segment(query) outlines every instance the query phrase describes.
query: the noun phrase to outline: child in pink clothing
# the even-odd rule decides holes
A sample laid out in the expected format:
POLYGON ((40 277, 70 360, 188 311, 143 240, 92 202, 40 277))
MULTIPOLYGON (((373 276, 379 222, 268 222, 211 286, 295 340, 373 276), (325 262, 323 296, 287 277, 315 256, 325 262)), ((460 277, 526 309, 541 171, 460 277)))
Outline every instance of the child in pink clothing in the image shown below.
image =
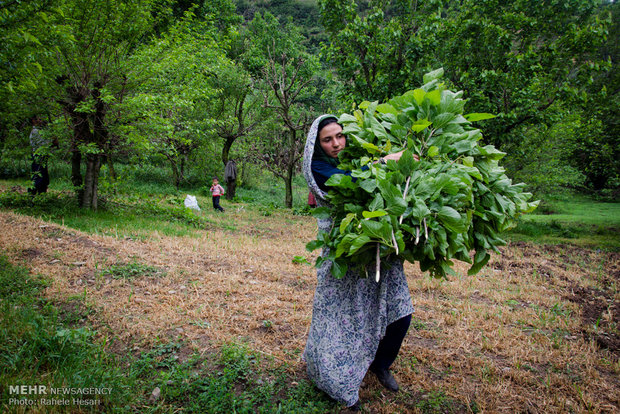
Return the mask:
POLYGON ((210 189, 212 195, 213 207, 215 210, 219 210, 220 212, 224 212, 224 210, 220 205, 219 203, 221 195, 225 194, 224 188, 220 185, 219 184, 218 180, 215 176, 213 179, 212 185, 210 189))

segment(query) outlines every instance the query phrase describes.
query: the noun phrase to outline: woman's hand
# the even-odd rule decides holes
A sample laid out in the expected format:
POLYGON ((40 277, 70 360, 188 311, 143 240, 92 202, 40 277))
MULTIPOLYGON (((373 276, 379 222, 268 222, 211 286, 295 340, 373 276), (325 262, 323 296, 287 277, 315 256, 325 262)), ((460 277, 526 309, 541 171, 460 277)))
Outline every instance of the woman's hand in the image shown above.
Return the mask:
MULTIPOLYGON (((401 157, 403 153, 406 150, 402 150, 402 151, 395 153, 387 155, 382 159, 387 160, 391 160, 398 161, 401 157)), ((415 154, 413 154, 413 158, 417 161, 419 161, 419 156, 415 154)))

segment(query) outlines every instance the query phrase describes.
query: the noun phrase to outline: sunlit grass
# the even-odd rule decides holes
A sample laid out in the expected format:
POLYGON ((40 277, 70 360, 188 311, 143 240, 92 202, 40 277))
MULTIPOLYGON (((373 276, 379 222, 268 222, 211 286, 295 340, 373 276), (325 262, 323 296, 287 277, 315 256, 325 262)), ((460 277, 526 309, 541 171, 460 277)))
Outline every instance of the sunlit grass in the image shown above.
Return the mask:
POLYGON ((556 198, 551 196, 543 200, 540 207, 532 213, 521 217, 516 228, 506 233, 511 240, 522 240, 553 244, 566 243, 573 244, 584 247, 600 248, 616 250, 620 250, 620 203, 603 202, 590 199, 583 196, 576 195, 568 197, 556 198))

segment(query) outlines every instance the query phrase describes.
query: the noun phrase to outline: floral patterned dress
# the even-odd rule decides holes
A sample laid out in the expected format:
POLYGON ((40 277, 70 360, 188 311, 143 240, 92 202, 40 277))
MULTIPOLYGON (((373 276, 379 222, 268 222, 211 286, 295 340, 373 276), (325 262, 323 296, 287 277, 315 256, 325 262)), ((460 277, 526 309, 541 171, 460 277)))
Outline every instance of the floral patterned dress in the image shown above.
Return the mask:
MULTIPOLYGON (((359 399, 359 387, 375 355, 380 341, 385 334, 387 325, 412 313, 414 309, 401 261, 396 261, 382 266, 379 283, 373 277, 363 278, 357 273, 350 271, 341 279, 334 278, 329 271, 329 263, 325 263, 317 271, 317 285, 314 298, 311 325, 303 357, 306 362, 308 374, 318 387, 336 400, 350 406, 359 399)), ((319 188, 314 179, 311 169, 311 165, 319 121, 331 115, 323 115, 314 121, 308 134, 304 152, 303 172, 310 190, 314 194, 318 206, 329 206, 325 199, 326 193, 319 188)), ((329 231, 332 225, 332 219, 318 219, 318 230, 329 231)))

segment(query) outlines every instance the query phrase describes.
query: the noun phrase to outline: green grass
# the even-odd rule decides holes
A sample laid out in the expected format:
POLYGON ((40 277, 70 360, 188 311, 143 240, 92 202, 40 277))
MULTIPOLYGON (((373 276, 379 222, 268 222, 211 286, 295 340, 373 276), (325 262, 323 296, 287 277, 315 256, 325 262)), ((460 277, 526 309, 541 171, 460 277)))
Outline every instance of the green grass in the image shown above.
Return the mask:
POLYGON ((272 361, 262 358, 243 344, 225 344, 214 359, 201 361, 196 355, 183 364, 174 364, 175 348, 162 349, 142 355, 139 364, 147 365, 149 373, 160 368, 159 381, 163 400, 159 408, 168 410, 174 407, 183 407, 185 413, 227 413, 231 412, 246 413, 320 413, 335 412, 337 405, 320 392, 306 380, 297 380, 294 385, 282 366, 275 366, 272 361), (208 373, 191 371, 196 366, 208 367, 208 373))
MULTIPOLYGON (((103 168, 100 177, 100 190, 99 207, 96 212, 78 208, 72 186, 69 181, 70 169, 68 164, 56 160, 50 164, 51 183, 47 194, 40 195, 33 199, 29 195, 8 191, 0 194, 0 208, 9 208, 20 213, 38 217, 93 234, 100 234, 123 238, 128 237, 138 239, 147 238, 155 232, 165 236, 183 237, 196 235, 195 229, 221 228, 234 231, 238 223, 226 216, 212 210, 209 183, 194 178, 179 189, 173 186, 167 168, 145 164, 139 167, 117 163, 115 167, 119 179, 114 182, 110 180, 107 168, 103 168), (184 208, 184 200, 187 194, 195 195, 201 208, 199 213, 184 208)), ((253 172, 244 185, 237 187, 236 196, 232 203, 225 199, 220 202, 224 208, 246 208, 254 210, 260 215, 267 217, 284 208, 285 192, 282 180, 274 178, 268 173, 259 170, 253 172)), ((293 214, 308 215, 309 211, 307 204, 308 191, 303 176, 296 175, 293 185, 293 214)), ((0 182, 5 188, 19 187, 24 191, 31 185, 24 168, 18 171, 12 168, 0 182)))
MULTIPOLYGON (((136 355, 125 353, 117 355, 109 351, 108 347, 115 339, 100 334, 88 326, 86 315, 97 313, 83 303, 84 297, 71 298, 65 303, 55 303, 43 298, 43 291, 49 282, 44 277, 32 275, 24 268, 12 265, 4 255, 0 255, 0 412, 16 412, 19 407, 11 398, 34 401, 34 406, 42 407, 41 399, 61 398, 57 396, 32 394, 24 395, 10 394, 9 386, 24 385, 43 385, 48 388, 67 387, 74 389, 110 387, 110 394, 80 397, 85 400, 96 401, 93 407, 81 407, 87 412, 227 413, 322 413, 337 412, 338 405, 306 380, 292 377, 286 365, 279 364, 252 351, 244 344, 227 343, 217 351, 205 358, 180 341, 160 342, 136 355), (160 398, 153 400, 149 398, 156 387, 161 390, 160 398)), ((122 277, 130 277, 136 271, 151 271, 151 267, 133 266, 107 268, 122 277)), ((46 407, 45 412, 67 412, 78 407, 71 401, 65 406, 46 407)))
POLYGON ((545 197, 536 211, 521 217, 516 228, 506 233, 510 239, 552 244, 567 243, 592 248, 599 248, 613 250, 620 250, 620 203, 606 202, 597 201, 580 195, 570 195, 562 197, 545 197))
POLYGON ((140 276, 165 276, 165 271, 152 266, 136 262, 132 262, 127 264, 116 264, 105 268, 100 271, 101 275, 108 275, 115 279, 131 279, 140 276))
MULTIPOLYGON (((192 236, 196 228, 204 229, 212 226, 227 227, 225 223, 216 222, 213 218, 214 214, 209 211, 196 213, 184 207, 183 198, 175 196, 171 197, 137 197, 133 195, 115 195, 101 201, 101 207, 96 211, 78 208, 74 194, 51 190, 34 198, 29 195, 12 192, 0 192, 0 208, 9 208, 20 213, 53 221, 88 233, 137 238, 146 237, 156 231, 164 235, 177 236, 192 236)), ((233 230, 235 226, 227 226, 233 230)))
MULTIPOLYGON (((105 352, 103 340, 95 338, 95 332, 85 326, 71 326, 68 321, 78 321, 83 319, 72 311, 61 312, 57 306, 42 298, 42 291, 48 283, 44 277, 30 275, 26 269, 14 266, 4 256, 0 256, 0 350, 0 399, 1 412, 10 412, 16 408, 15 404, 9 405, 9 398, 19 399, 20 395, 10 394, 9 385, 44 385, 48 387, 70 387, 75 388, 110 387, 114 389, 114 395, 100 395, 96 397, 100 407, 106 407, 118 404, 130 404, 134 398, 128 379, 121 370, 118 358, 105 352)), ((30 394, 21 398, 39 400, 41 396, 30 394)))

